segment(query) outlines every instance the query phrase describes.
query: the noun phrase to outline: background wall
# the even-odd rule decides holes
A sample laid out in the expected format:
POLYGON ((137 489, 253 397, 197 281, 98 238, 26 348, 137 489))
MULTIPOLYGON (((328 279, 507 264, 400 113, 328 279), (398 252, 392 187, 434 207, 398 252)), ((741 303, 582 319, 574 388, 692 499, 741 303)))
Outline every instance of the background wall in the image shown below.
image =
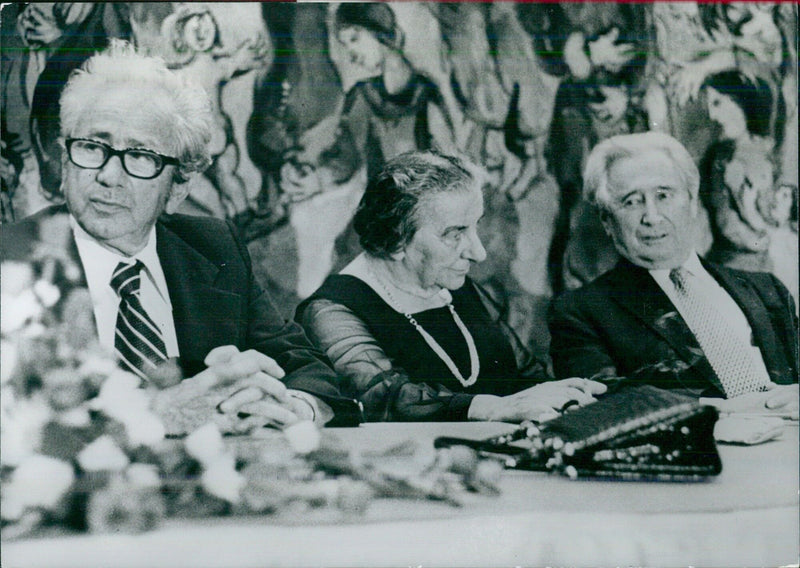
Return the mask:
POLYGON ((489 171, 483 237, 489 256, 473 273, 505 307, 505 316, 536 352, 545 353, 548 339, 543 317, 552 295, 590 280, 615 264, 616 255, 593 214, 580 203, 582 164, 594 143, 616 133, 657 129, 672 133, 688 147, 704 173, 702 221, 694 227, 698 251, 723 263, 747 269, 774 271, 797 297, 797 3, 696 4, 691 2, 642 4, 588 3, 541 4, 487 3, 306 4, 174 3, 14 3, 2 7, 2 211, 4 223, 31 213, 59 198, 58 95, 68 73, 113 37, 127 38, 204 85, 216 103, 215 165, 194 185, 185 212, 231 218, 246 237, 259 274, 289 318, 298 300, 312 293, 330 271, 339 269, 359 252, 350 220, 369 176, 389 157, 408 150, 432 147, 464 154, 489 171))

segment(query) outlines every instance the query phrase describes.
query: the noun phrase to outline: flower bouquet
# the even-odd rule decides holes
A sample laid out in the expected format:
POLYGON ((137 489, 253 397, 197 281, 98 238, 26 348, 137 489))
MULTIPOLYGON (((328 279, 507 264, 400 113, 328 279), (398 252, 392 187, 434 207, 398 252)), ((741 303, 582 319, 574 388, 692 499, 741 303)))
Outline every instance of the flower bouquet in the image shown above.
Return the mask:
POLYGON ((213 390, 213 377, 202 376, 181 380, 178 368, 168 368, 144 385, 136 376, 120 369, 113 355, 104 351, 97 340, 92 303, 75 255, 66 218, 55 217, 43 229, 33 255, 23 261, 3 260, 2 269, 0 370, 2 427, 0 431, 0 531, 3 539, 17 538, 52 528, 96 532, 139 532, 154 528, 164 517, 248 514, 278 514, 324 508, 343 515, 362 514, 375 498, 436 499, 456 506, 463 490, 494 493, 502 467, 496 462, 480 460, 475 452, 464 447, 435 451, 406 444, 374 454, 356 453, 341 445, 330 432, 320 431, 310 422, 297 423, 281 432, 265 429, 247 437, 225 437, 215 407, 229 392, 213 390))

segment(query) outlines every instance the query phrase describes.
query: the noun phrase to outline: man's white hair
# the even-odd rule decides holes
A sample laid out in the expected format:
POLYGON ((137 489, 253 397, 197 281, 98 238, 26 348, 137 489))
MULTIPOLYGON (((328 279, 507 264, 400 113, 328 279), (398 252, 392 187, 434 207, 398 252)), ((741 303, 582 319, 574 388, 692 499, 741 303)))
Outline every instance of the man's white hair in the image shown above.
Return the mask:
POLYGON ((614 136, 603 141, 595 146, 588 157, 583 176, 583 196, 585 200, 597 207, 604 208, 608 206, 610 199, 608 184, 609 171, 615 162, 624 158, 632 158, 654 151, 661 152, 671 160, 693 199, 698 197, 700 178, 698 169, 690 154, 680 142, 671 136, 660 132, 645 132, 641 133, 614 136))
POLYGON ((177 157, 180 162, 177 172, 178 181, 186 181, 190 173, 202 171, 212 163, 209 148, 212 130, 213 118, 209 96, 202 87, 188 82, 181 76, 169 70, 162 58, 140 55, 133 45, 123 40, 113 39, 107 49, 91 57, 78 69, 71 74, 63 90, 60 101, 61 136, 67 138, 75 133, 84 114, 91 109, 92 101, 101 100, 105 91, 110 88, 125 85, 144 87, 151 92, 159 92, 163 95, 159 99, 170 107, 163 109, 166 120, 172 121, 171 130, 177 145, 177 157))

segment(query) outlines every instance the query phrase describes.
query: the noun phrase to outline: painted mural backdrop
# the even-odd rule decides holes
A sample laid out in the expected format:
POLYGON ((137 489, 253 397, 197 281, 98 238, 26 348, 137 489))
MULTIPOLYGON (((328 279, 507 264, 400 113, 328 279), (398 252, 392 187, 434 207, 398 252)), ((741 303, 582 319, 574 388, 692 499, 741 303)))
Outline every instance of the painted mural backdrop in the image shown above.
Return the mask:
POLYGON ((205 87, 215 104, 214 163, 194 187, 184 211, 232 219, 246 238, 260 276, 288 317, 297 303, 359 252, 350 221, 367 180, 386 159, 405 151, 432 147, 465 155, 489 171, 482 234, 489 256, 473 275, 487 287, 519 334, 540 354, 547 346, 544 312, 554 293, 581 285, 612 266, 618 258, 594 215, 580 202, 581 172, 587 153, 596 142, 613 134, 653 129, 672 133, 690 149, 703 173, 701 222, 694 227, 698 251, 720 262, 740 268, 775 272, 798 298, 797 231, 797 3, 584 3, 544 4, 484 3, 290 4, 286 3, 12 3, 2 8, 2 222, 22 217, 59 198, 58 94, 69 72, 114 37, 127 38, 205 87))

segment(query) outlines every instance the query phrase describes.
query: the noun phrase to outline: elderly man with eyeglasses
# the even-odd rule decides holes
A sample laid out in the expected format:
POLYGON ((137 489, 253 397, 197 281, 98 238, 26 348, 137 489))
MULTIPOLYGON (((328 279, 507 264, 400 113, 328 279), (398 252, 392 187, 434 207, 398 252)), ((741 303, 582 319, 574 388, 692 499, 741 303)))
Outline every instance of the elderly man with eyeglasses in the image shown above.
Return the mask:
MULTIPOLYGON (((44 222, 56 215, 69 215, 77 257, 91 296, 99 343, 117 356, 121 366, 141 377, 143 383, 157 376, 163 362, 177 361, 184 377, 202 376, 202 381, 184 381, 169 389, 180 389, 183 383, 217 387, 226 393, 216 408, 219 422, 229 431, 241 433, 267 425, 284 426, 305 418, 341 424, 359 422, 358 403, 339 395, 336 375, 325 358, 309 344, 300 326, 284 320, 254 278, 247 250, 229 223, 215 219, 177 215, 176 211, 189 192, 189 180, 210 164, 211 113, 207 94, 169 71, 160 59, 141 56, 126 42, 113 42, 108 50, 89 59, 68 81, 61 96, 62 184, 65 206, 54 206, 14 225, 2 227, 3 259, 27 258, 44 222)), ((162 414, 181 413, 172 403, 191 400, 191 392, 176 397, 160 397, 162 414)))

